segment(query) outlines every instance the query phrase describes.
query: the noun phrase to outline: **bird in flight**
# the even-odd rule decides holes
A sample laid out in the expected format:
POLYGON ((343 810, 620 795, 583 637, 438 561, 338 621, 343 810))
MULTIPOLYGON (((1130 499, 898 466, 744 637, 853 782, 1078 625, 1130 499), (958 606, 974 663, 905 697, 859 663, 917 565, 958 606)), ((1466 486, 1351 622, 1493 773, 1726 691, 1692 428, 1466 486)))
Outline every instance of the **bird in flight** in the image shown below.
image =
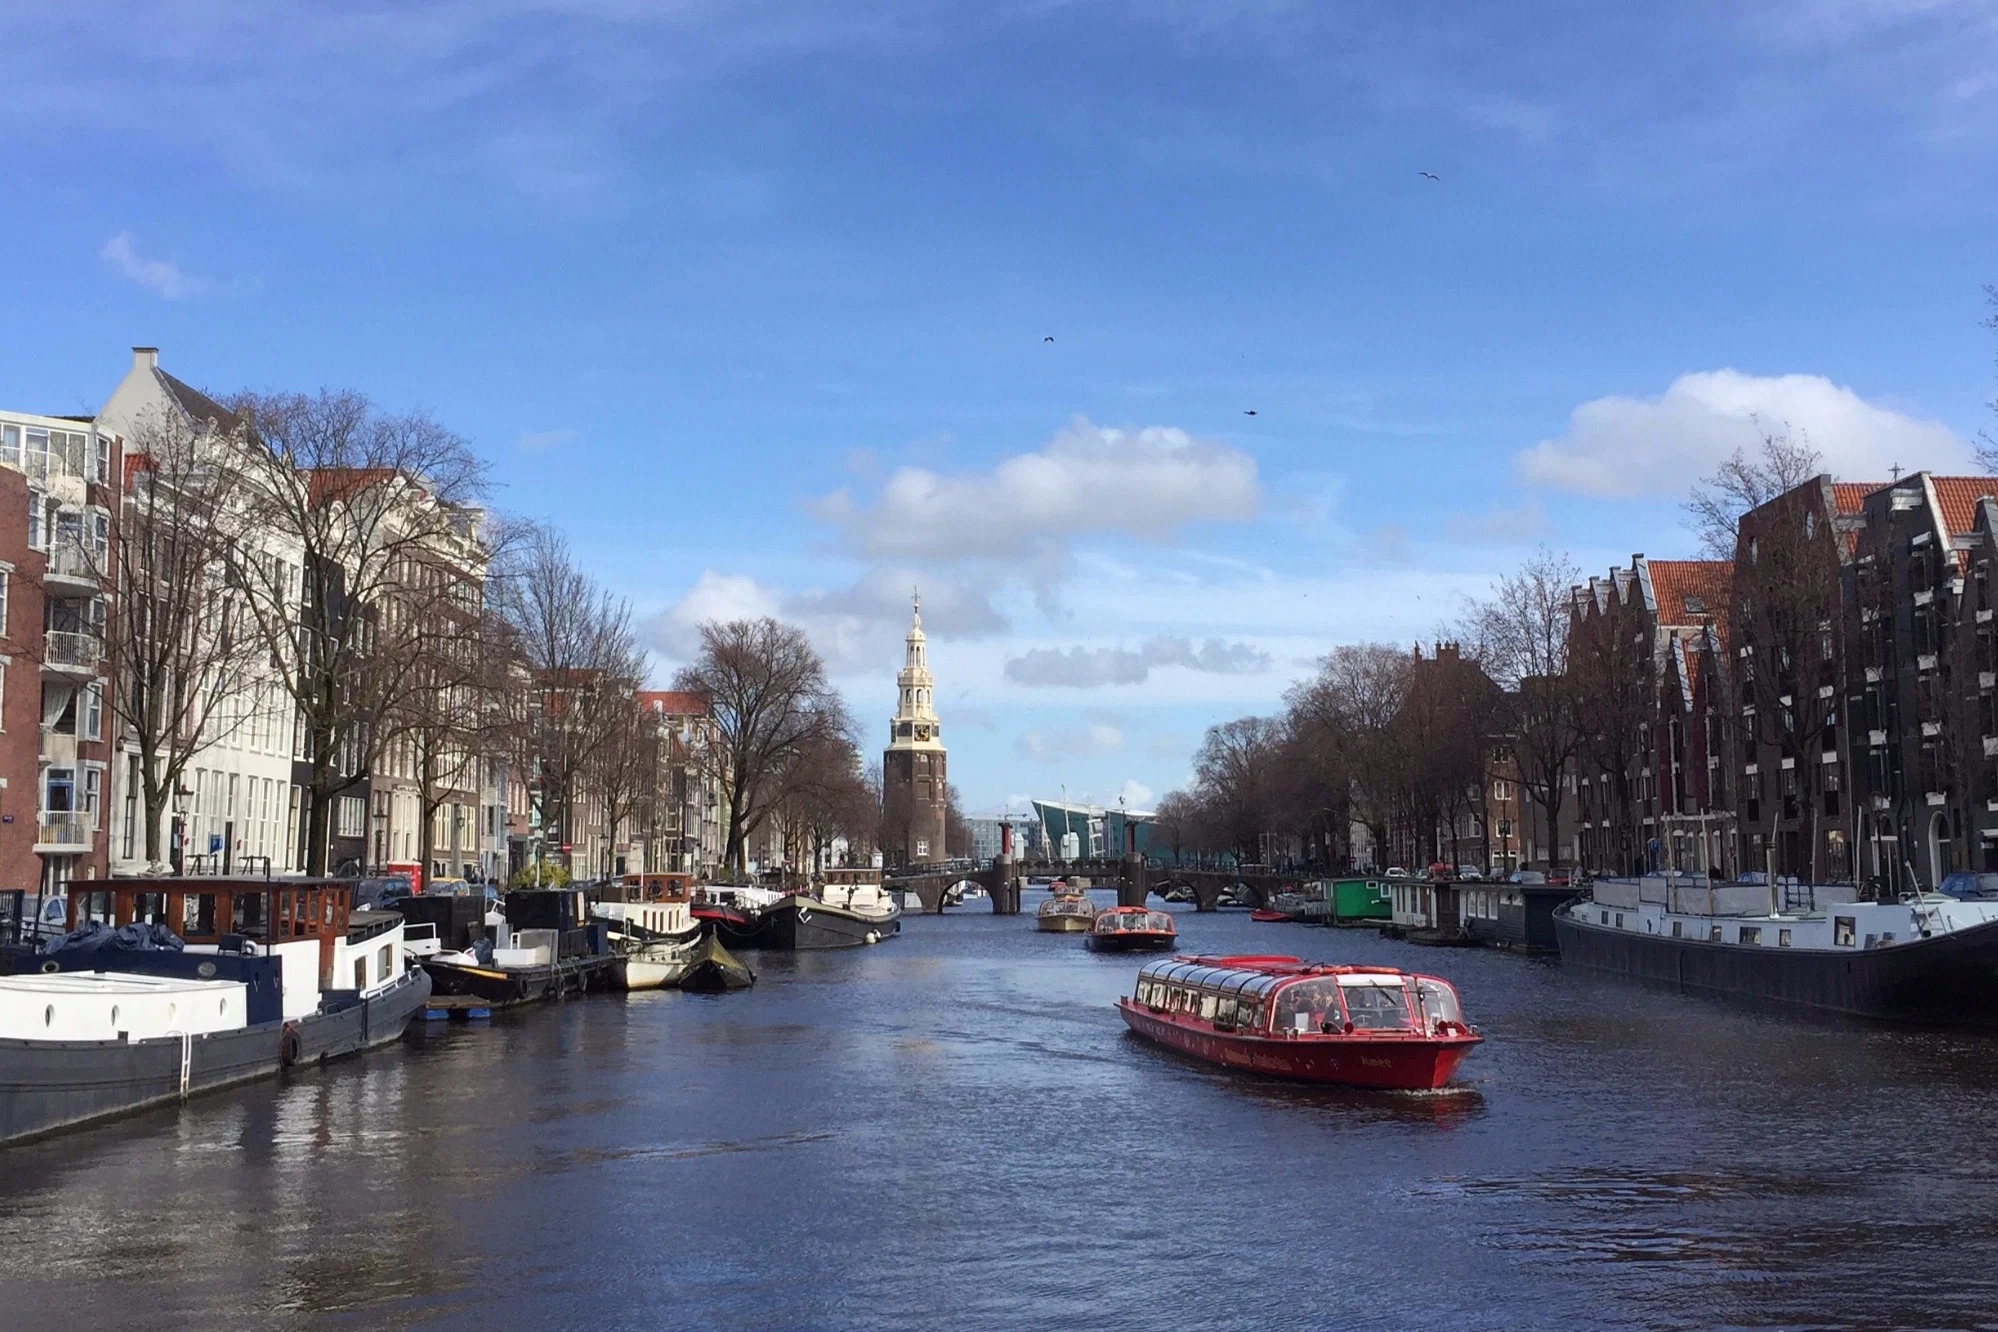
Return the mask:
POLYGON ((1420 171, 1419 175, 1424 178, 1433 181, 1440 181, 1440 177, 1433 173, 1428 171, 1420 171))
POLYGON ((1051 343, 1055 341, 1055 339, 1052 335, 1044 336, 1044 342, 1051 343))
POLYGON ((1246 409, 1243 414, 1250 416, 1257 416, 1257 411, 1253 409, 1246 409))

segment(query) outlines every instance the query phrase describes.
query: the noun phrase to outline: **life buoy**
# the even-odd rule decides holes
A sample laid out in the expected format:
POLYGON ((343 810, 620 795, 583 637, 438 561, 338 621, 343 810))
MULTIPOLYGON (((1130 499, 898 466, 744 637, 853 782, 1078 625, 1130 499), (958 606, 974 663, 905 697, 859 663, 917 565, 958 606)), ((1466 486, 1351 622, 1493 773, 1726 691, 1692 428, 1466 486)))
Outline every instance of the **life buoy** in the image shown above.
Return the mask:
POLYGON ((57 974, 60 970, 60 965, 52 959, 41 962, 40 968, 41 974, 57 974))
POLYGON ((302 1043, 298 1027, 295 1022, 286 1022, 281 1031, 279 1045, 279 1052, 281 1063, 285 1068, 296 1065, 302 1057, 302 1043))

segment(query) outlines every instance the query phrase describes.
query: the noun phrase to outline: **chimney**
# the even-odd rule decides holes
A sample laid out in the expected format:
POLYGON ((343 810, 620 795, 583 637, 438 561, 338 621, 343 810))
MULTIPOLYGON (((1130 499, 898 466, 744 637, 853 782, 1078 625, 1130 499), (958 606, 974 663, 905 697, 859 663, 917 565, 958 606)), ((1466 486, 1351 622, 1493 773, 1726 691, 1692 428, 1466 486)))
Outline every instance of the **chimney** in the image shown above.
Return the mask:
POLYGON ((158 352, 157 347, 133 347, 133 367, 137 370, 152 370, 157 368, 158 352))

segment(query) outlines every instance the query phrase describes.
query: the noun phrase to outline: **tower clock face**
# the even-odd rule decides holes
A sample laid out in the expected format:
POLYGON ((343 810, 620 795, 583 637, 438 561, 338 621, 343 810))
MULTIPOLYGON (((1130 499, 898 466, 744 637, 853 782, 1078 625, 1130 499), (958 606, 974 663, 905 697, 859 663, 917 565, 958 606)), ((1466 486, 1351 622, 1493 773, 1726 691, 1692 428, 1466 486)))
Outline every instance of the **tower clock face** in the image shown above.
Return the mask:
POLYGON ((926 726, 917 726, 915 733, 915 738, 920 741, 929 739, 929 728, 926 726))

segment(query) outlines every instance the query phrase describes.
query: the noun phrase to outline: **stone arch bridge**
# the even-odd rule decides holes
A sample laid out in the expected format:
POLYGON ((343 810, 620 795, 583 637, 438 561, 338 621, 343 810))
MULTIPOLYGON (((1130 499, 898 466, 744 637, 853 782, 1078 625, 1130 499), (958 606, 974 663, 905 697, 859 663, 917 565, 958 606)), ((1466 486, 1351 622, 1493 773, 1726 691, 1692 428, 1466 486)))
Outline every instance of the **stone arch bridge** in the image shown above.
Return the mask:
POLYGON ((1184 887, 1193 893, 1198 912, 1216 911, 1222 893, 1231 887, 1241 891, 1258 907, 1267 907, 1276 893, 1298 890, 1307 879, 1303 874, 1236 870, 1196 870, 1173 866, 1149 866, 1142 856, 1068 862, 1060 865, 1020 864, 1003 855, 983 869, 889 875, 883 886, 892 891, 916 893, 926 914, 941 914, 948 892, 960 882, 976 883, 987 891, 994 915, 1018 915, 1026 876, 1056 875, 1097 888, 1116 887, 1119 905, 1143 906, 1151 896, 1184 887))

